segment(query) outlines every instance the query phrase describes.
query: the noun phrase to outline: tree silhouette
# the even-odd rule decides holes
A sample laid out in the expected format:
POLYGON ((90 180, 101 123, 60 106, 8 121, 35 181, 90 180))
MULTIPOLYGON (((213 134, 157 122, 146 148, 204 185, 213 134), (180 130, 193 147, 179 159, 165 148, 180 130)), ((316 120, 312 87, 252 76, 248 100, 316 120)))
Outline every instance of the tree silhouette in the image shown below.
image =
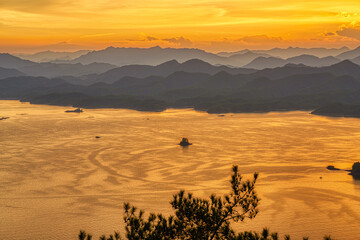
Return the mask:
MULTIPOLYGON (((252 180, 243 180, 242 176, 239 174, 237 166, 233 166, 231 180, 231 193, 220 197, 213 194, 207 199, 194 197, 191 193, 186 194, 183 190, 174 195, 170 203, 176 214, 166 217, 161 214, 150 213, 146 219, 142 210, 138 211, 136 207, 132 206, 128 203, 124 203, 124 208, 125 214, 124 218, 126 234, 126 238, 130 240, 216 240, 278 240, 279 236, 277 232, 271 233, 265 227, 261 233, 247 231, 236 233, 230 226, 231 222, 236 222, 254 218, 258 212, 258 208, 259 199, 255 190, 255 185, 258 178, 258 174, 254 173, 252 180)), ((121 240, 120 234, 116 232, 108 237, 102 235, 99 240, 121 240)), ((87 235, 84 231, 80 231, 79 240, 84 240, 87 235)), ((331 240, 331 236, 325 236, 323 240, 331 240)), ((290 235, 285 235, 284 240, 290 240, 290 235)), ((303 240, 308 240, 308 237, 304 237, 303 240)))
POLYGON ((204 199, 195 197, 190 193, 186 194, 183 190, 176 194, 170 203, 175 211, 175 216, 164 217, 162 214, 150 214, 146 220, 144 217, 144 211, 137 212, 136 208, 127 203, 124 204, 125 214, 124 220, 126 225, 126 237, 129 239, 201 239, 228 239, 235 236, 235 233, 230 226, 231 221, 237 222, 243 221, 247 218, 253 219, 258 212, 257 208, 259 200, 255 191, 255 184, 259 174, 254 173, 254 179, 244 181, 238 171, 238 167, 234 166, 231 181, 232 190, 230 194, 220 197, 213 194, 209 199, 204 199))
POLYGON ((81 230, 80 231, 80 232, 78 236, 78 238, 79 240, 83 240, 87 239, 85 240, 90 240, 92 239, 92 235, 91 234, 87 234, 85 231, 81 230))

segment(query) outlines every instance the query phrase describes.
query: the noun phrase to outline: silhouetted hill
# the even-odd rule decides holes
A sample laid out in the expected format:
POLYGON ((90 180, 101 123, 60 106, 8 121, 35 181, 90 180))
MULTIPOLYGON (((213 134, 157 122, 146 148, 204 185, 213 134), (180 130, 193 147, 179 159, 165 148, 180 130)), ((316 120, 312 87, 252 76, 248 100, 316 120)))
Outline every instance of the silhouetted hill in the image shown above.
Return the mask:
POLYGON ((360 65, 360 56, 357 57, 350 60, 352 61, 352 62, 358 65, 360 65))
POLYGON ((183 63, 179 63, 175 60, 169 61, 156 66, 142 65, 129 65, 112 69, 102 74, 88 76, 83 83, 86 84, 97 82, 104 82, 111 83, 116 81, 123 77, 127 76, 131 77, 140 78, 145 78, 151 76, 158 76, 165 77, 175 72, 183 71, 184 72, 194 73, 198 72, 202 73, 213 74, 223 71, 228 72, 232 74, 246 74, 256 72, 252 69, 240 68, 231 68, 224 66, 214 66, 201 60, 197 59, 192 59, 183 63))
POLYGON ((321 107, 311 112, 311 114, 328 116, 335 117, 360 117, 360 105, 351 105, 339 103, 334 103, 321 107))
POLYGON ((229 60, 231 61, 228 63, 234 66, 243 66, 247 64, 255 59, 259 57, 270 57, 270 55, 262 53, 255 53, 251 51, 248 51, 241 54, 235 54, 228 57, 229 60))
POLYGON ((311 55, 302 55, 298 56, 286 59, 287 64, 288 63, 299 64, 303 64, 308 66, 317 67, 329 66, 340 62, 340 60, 332 56, 329 56, 321 58, 311 55))
POLYGON ((355 77, 359 77, 360 75, 360 66, 348 60, 344 60, 344 61, 338 63, 327 67, 320 68, 320 72, 321 71, 329 72, 337 76, 346 75, 355 77))
POLYGON ((330 56, 322 58, 319 58, 315 56, 309 55, 302 55, 290 58, 289 58, 285 60, 280 58, 270 57, 266 58, 262 57, 257 58, 250 63, 244 66, 245 68, 259 69, 272 68, 281 67, 287 64, 302 64, 308 66, 314 67, 318 67, 329 66, 340 62, 340 60, 334 57, 330 56))
POLYGON ((5 53, 0 53, 0 67, 12 69, 19 69, 23 67, 27 67, 36 65, 36 63, 26 60, 21 59, 12 55, 5 53))
POLYGON ((243 67, 247 68, 260 69, 270 68, 281 67, 287 64, 286 60, 280 58, 272 57, 259 57, 257 58, 248 64, 243 67))
POLYGON ((239 68, 223 66, 215 66, 203 61, 199 59, 191 59, 179 65, 176 71, 193 72, 198 72, 210 74, 215 74, 219 72, 223 71, 227 72, 231 74, 247 74, 251 73, 256 72, 256 70, 244 68, 239 68))
POLYGON ((360 46, 352 50, 347 51, 336 56, 336 58, 343 60, 348 59, 353 59, 360 56, 360 46))
POLYGON ((67 83, 61 79, 49 79, 42 77, 34 77, 24 76, 22 77, 12 77, 0 80, 0 98, 5 99, 20 99, 27 95, 31 95, 35 92, 39 91, 40 88, 51 88, 67 83))
POLYGON ((0 79, 2 79, 12 77, 25 76, 25 74, 15 69, 11 69, 5 68, 0 67, 0 79))
POLYGON ((329 73, 314 73, 316 74, 296 75, 288 76, 288 77, 276 80, 270 80, 266 78, 259 78, 249 82, 242 87, 240 91, 245 98, 277 98, 292 95, 316 95, 328 92, 342 92, 347 91, 360 90, 360 81, 350 76, 345 76, 337 77, 329 73))
POLYGON ((42 76, 46 77, 51 78, 62 76, 70 76, 79 77, 85 75, 92 74, 96 74, 105 72, 116 67, 116 66, 110 64, 100 63, 94 63, 86 65, 80 64, 66 64, 44 63, 36 63, 36 64, 29 66, 20 67, 19 70, 31 76, 42 76))
POLYGON ((264 69, 254 73, 248 75, 254 78, 257 77, 266 77, 272 79, 276 79, 283 78, 288 76, 301 74, 324 73, 330 73, 336 76, 348 75, 356 78, 360 76, 360 66, 348 60, 346 60, 330 66, 324 67, 311 67, 300 64, 296 65, 297 64, 288 64, 284 66, 271 69, 264 69))

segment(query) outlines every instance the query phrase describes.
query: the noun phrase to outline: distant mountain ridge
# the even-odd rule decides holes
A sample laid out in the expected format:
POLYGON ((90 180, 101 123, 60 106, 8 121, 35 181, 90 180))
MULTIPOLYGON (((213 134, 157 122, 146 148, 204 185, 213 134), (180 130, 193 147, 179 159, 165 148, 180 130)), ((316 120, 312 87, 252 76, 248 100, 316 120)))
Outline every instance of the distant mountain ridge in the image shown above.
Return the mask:
POLYGON ((45 63, 38 63, 27 60, 22 59, 18 57, 8 54, 0 53, 0 67, 10 69, 15 69, 21 72, 26 75, 33 76, 41 76, 50 78, 62 76, 72 76, 79 77, 85 75, 97 73, 102 73, 116 67, 116 66, 110 64, 100 63, 92 63, 87 65, 79 64, 73 64, 65 63, 67 64, 45 63))
POLYGON ((286 59, 271 57, 259 57, 254 60, 248 64, 243 67, 247 68, 260 69, 270 68, 281 67, 286 65, 287 64, 302 64, 308 66, 316 67, 320 67, 329 66, 340 62, 341 60, 331 56, 321 58, 311 55, 302 55, 294 57, 293 57, 286 59))
POLYGON ((349 59, 353 59, 360 56, 360 46, 356 48, 355 49, 344 52, 336 56, 336 58, 343 60, 349 59))
MULTIPOLYGON (((236 67, 252 67, 251 62, 258 58, 270 58, 277 59, 278 63, 266 63, 270 66, 280 66, 281 59, 286 60, 283 65, 290 63, 300 63, 311 66, 328 66, 346 59, 351 59, 360 56, 360 52, 355 49, 354 50, 344 47, 337 49, 315 48, 308 49, 304 48, 291 48, 284 49, 276 48, 269 50, 243 50, 231 53, 221 52, 217 54, 210 53, 203 50, 198 49, 182 48, 178 49, 174 48, 162 48, 157 46, 150 48, 120 48, 110 47, 103 50, 89 52, 72 61, 74 63, 78 63, 87 64, 95 61, 107 63, 119 66, 130 65, 157 65, 171 60, 175 60, 179 62, 184 62, 193 59, 198 59, 209 63, 213 65, 224 65, 236 67)), ((262 69, 265 67, 257 66, 258 69, 262 69)))
MULTIPOLYGON (((336 56, 345 52, 349 51, 350 49, 346 47, 336 48, 306 48, 294 47, 291 47, 287 48, 275 48, 267 50, 251 50, 252 52, 257 53, 261 53, 269 55, 273 57, 281 58, 285 59, 298 56, 301 55, 312 55, 320 58, 330 56, 336 56)), ((217 54, 220 56, 228 57, 230 56, 248 51, 251 51, 246 49, 247 50, 243 50, 236 52, 221 52, 217 54)))
POLYGON ((156 46, 158 47, 146 48, 121 48, 109 47, 103 50, 95 51, 90 52, 70 62, 77 63, 88 64, 94 62, 94 61, 99 62, 107 63, 119 66, 139 64, 140 65, 157 65, 171 60, 175 60, 179 62, 184 62, 193 59, 199 59, 214 65, 218 64, 240 67, 248 63, 257 57, 262 56, 269 56, 266 54, 249 52, 249 51, 229 57, 224 57, 198 49, 183 48, 179 49, 173 48, 163 48, 156 46))
POLYGON ((38 63, 45 62, 58 62, 69 61, 79 57, 89 52, 91 50, 78 50, 80 51, 70 52, 65 52, 45 51, 39 52, 32 54, 15 54, 15 56, 19 57, 25 60, 29 60, 35 62, 40 62, 38 63))
POLYGON ((7 53, 0 53, 0 67, 12 69, 18 69, 24 67, 33 66, 37 64, 31 61, 19 58, 7 53))

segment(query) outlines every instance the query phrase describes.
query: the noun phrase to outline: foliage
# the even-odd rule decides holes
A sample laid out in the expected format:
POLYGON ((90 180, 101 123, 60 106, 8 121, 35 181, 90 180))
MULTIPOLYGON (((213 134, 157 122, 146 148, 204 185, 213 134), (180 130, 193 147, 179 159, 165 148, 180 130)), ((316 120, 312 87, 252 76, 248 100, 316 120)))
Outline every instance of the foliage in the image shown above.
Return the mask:
POLYGON ((243 181, 241 176, 238 172, 238 167, 234 166, 231 182, 232 188, 232 192, 224 197, 218 197, 212 194, 209 199, 205 199, 194 197, 191 193, 185 194, 184 190, 176 194, 171 202, 172 207, 175 211, 175 216, 170 216, 167 218, 160 214, 156 215, 151 213, 147 220, 144 217, 144 212, 140 210, 138 214, 136 208, 127 203, 124 205, 125 210, 126 238, 135 240, 142 239, 211 239, 228 239, 236 236, 230 225, 230 221, 243 221, 247 218, 253 219, 258 212, 257 208, 259 200, 255 191, 255 184, 259 174, 254 174, 253 180, 249 180, 243 181))
MULTIPOLYGON (((156 214, 152 213, 146 218, 143 210, 139 211, 128 203, 124 204, 125 215, 124 218, 126 234, 126 238, 130 240, 167 240, 171 239, 178 240, 260 240, 279 240, 278 233, 270 233, 266 227, 261 233, 246 231, 237 233, 231 228, 230 223, 254 218, 258 212, 258 207, 259 199, 255 190, 255 185, 259 175, 255 173, 252 180, 243 180, 242 176, 239 174, 237 166, 233 166, 233 173, 231 179, 231 193, 220 197, 213 194, 207 199, 195 197, 190 193, 186 194, 183 190, 173 196, 173 200, 170 203, 176 214, 166 217, 161 214, 156 214)), ((120 234, 116 232, 108 237, 104 235, 100 237, 100 240, 121 240, 120 234)), ((91 235, 87 235, 84 231, 80 231, 79 240, 91 240, 91 235)), ((331 240, 330 236, 326 236, 323 240, 331 240)), ((284 239, 290 240, 290 236, 286 235, 284 239)), ((309 240, 305 236, 302 240, 309 240)))
POLYGON ((78 236, 78 239, 81 240, 90 240, 92 239, 92 235, 91 234, 87 234, 85 231, 81 230, 80 231, 80 232, 78 236))

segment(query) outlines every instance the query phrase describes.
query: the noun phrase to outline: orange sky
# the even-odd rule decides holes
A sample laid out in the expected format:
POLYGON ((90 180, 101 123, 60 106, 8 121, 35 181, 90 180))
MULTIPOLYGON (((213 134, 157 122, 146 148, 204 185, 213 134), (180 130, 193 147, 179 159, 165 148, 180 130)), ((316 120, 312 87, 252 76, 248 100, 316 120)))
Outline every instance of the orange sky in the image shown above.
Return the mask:
POLYGON ((190 47, 199 48, 211 51, 250 49, 266 49, 274 47, 298 46, 303 47, 339 47, 343 46, 356 47, 360 45, 360 0, 311 0, 295 1, 273 0, 194 0, 112 0, 0 0, 0 52, 20 52, 37 51, 46 49, 59 50, 100 49, 108 46, 127 47, 148 47, 158 45, 164 47, 190 47))

